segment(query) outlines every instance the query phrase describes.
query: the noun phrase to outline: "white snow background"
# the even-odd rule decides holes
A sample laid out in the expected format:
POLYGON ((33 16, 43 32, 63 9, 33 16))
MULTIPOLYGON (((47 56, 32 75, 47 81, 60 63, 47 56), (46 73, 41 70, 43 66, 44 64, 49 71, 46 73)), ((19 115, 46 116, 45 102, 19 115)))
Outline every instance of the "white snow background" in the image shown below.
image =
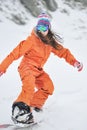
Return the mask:
MULTIPOLYGON (((56 31, 57 33, 63 37, 64 41, 63 45, 67 48, 69 48, 72 53, 77 59, 78 60, 82 62, 84 67, 82 71, 78 72, 75 68, 66 63, 64 59, 61 59, 57 57, 52 54, 51 55, 44 67, 44 69, 50 76, 53 81, 55 88, 54 94, 48 98, 47 102, 46 103, 43 108, 43 112, 39 115, 44 118, 42 123, 40 123, 38 127, 33 127, 32 130, 48 130, 46 129, 55 130, 87 130, 87 78, 86 80, 87 74, 87 10, 85 9, 82 10, 78 9, 72 9, 68 6, 59 1, 59 9, 55 12, 51 13, 53 17, 52 22, 51 20, 52 26, 52 30, 56 31), (67 10, 69 14, 63 13, 61 11, 63 8, 67 10)), ((1 77, 0 78, 0 124, 4 123, 8 123, 11 122, 11 106, 13 102, 16 98, 20 92, 21 88, 21 83, 19 75, 17 71, 17 68, 21 59, 21 58, 18 60, 13 62, 10 66, 5 74, 1 77)), ((3 22, 0 22, 0 62, 18 45, 20 41, 24 40, 30 33, 35 25, 37 21, 37 19, 33 17, 29 14, 29 22, 26 26, 17 25, 9 20, 7 20, 4 16, 0 14, 0 18, 3 22)), ((10 127, 5 130, 10 130, 10 127)))

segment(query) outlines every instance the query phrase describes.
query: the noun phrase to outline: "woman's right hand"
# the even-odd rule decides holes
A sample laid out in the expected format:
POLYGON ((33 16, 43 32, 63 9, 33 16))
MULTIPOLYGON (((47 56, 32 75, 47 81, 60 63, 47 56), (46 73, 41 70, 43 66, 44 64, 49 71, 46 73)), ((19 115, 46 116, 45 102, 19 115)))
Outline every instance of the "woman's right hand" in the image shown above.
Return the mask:
POLYGON ((4 75, 3 74, 2 70, 1 72, 0 70, 0 76, 4 75))

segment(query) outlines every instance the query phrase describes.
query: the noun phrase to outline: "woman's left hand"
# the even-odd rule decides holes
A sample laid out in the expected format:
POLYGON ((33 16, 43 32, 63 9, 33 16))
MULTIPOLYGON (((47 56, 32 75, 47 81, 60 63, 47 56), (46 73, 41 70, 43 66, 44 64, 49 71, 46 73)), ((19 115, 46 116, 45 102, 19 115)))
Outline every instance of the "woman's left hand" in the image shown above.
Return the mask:
POLYGON ((74 67, 75 67, 79 70, 77 71, 81 71, 83 68, 83 64, 81 62, 77 61, 74 63, 74 67))

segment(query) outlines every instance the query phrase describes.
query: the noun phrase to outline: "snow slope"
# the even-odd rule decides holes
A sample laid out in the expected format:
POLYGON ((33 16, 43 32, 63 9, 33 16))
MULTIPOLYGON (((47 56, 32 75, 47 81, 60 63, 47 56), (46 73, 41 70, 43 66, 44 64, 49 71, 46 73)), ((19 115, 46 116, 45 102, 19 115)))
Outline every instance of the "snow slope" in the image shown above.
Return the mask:
MULTIPOLYGON (((87 130, 87 78, 86 80, 87 72, 87 59, 86 55, 87 49, 87 17, 87 10, 85 9, 81 10, 77 9, 72 9, 68 6, 59 1, 59 8, 56 12, 52 13, 53 18, 52 23, 52 29, 60 34, 64 39, 64 46, 70 49, 71 51, 78 60, 83 62, 84 66, 83 72, 79 72, 74 68, 68 64, 62 59, 57 58, 57 57, 52 54, 44 67, 45 71, 48 72, 54 83, 55 88, 54 95, 50 96, 45 105, 43 109, 43 112, 39 114, 45 120, 37 127, 37 130, 48 130, 46 129, 55 130, 87 130), (63 13, 64 10, 68 11, 66 12, 68 13, 63 13)), ((17 67, 21 59, 20 57, 20 59, 16 61, 9 67, 7 71, 0 79, 0 124, 2 123, 6 123, 11 122, 10 116, 11 114, 11 105, 18 95, 21 89, 21 82, 17 71, 17 67)), ((37 19, 30 16, 30 19, 28 24, 24 26, 19 26, 15 24, 11 21, 4 19, 3 19, 0 14, 0 18, 1 18, 3 22, 0 22, 0 63, 6 55, 22 40, 24 39, 30 34, 31 30, 36 23, 37 19)), ((35 130, 36 128, 32 128, 32 130, 35 130)))

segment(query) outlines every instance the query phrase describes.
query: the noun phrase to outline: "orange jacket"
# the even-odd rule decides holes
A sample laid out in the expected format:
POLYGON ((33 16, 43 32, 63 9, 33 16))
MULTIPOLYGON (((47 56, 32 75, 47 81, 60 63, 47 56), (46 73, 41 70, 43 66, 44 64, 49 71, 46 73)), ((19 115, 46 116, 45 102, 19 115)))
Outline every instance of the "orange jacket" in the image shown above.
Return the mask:
POLYGON ((0 71, 5 72, 6 70, 13 61, 16 60, 22 56, 23 56, 23 57, 22 61, 20 65, 21 67, 25 65, 23 64, 29 65, 33 65, 39 68, 42 68, 43 66, 47 60, 51 52, 52 52, 56 55, 61 58, 64 58, 66 61, 67 62, 72 65, 74 65, 74 64, 76 60, 69 50, 63 47, 61 50, 57 50, 52 47, 52 46, 44 44, 35 33, 34 30, 33 30, 30 36, 25 40, 21 42, 20 43, 8 56, 4 59, 0 65, 0 71))

